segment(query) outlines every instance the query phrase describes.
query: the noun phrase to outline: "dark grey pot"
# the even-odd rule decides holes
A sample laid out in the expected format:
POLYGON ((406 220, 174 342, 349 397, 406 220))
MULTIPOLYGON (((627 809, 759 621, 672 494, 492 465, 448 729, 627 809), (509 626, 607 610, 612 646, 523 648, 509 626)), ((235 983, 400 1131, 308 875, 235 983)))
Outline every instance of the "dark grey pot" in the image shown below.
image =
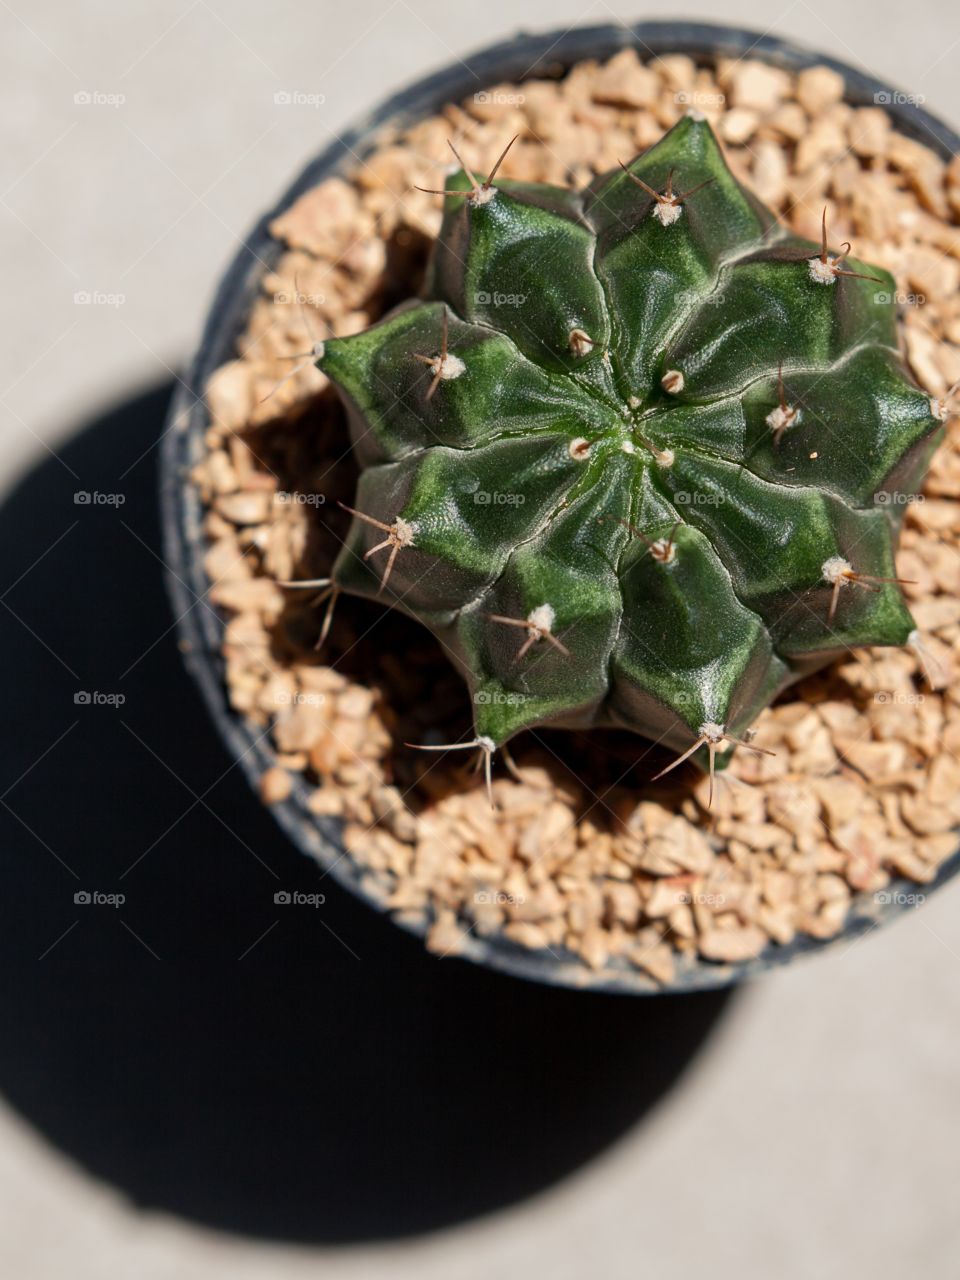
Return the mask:
MULTIPOLYGON (((582 59, 608 57, 625 46, 635 46, 642 55, 685 53, 694 57, 751 56, 795 71, 816 64, 830 65, 843 76, 851 103, 885 106, 899 130, 949 158, 960 151, 960 139, 951 129, 897 91, 833 59, 766 35, 700 23, 648 22, 629 27, 603 26, 514 37, 424 79, 383 103, 308 164, 274 208, 253 228, 222 280, 209 311, 200 346, 173 400, 162 445, 161 498, 167 578, 184 658, 229 749, 253 784, 274 759, 268 742, 227 704, 221 646, 223 623, 209 609, 193 607, 210 587, 203 568, 202 507, 188 474, 202 454, 202 439, 209 419, 202 394, 212 372, 232 355, 264 273, 278 261, 283 247, 269 235, 268 223, 302 194, 335 173, 345 173, 375 147, 375 134, 388 122, 402 128, 491 84, 558 75, 582 59)), ((960 851, 944 865, 934 883, 919 887, 902 879, 892 882, 882 903, 869 894, 855 900, 842 935, 824 942, 802 937, 787 946, 771 945, 758 959, 736 966, 687 961, 666 989, 629 966, 594 976, 574 955, 534 952, 504 940, 466 936, 463 955, 472 961, 531 980, 586 989, 638 994, 718 988, 813 952, 850 945, 852 940, 912 908, 912 894, 929 895, 960 870, 960 851)), ((344 854, 339 821, 314 817, 304 806, 309 787, 298 778, 291 799, 272 808, 280 825, 299 849, 326 869, 341 884, 381 911, 382 906, 363 891, 357 866, 344 854)))

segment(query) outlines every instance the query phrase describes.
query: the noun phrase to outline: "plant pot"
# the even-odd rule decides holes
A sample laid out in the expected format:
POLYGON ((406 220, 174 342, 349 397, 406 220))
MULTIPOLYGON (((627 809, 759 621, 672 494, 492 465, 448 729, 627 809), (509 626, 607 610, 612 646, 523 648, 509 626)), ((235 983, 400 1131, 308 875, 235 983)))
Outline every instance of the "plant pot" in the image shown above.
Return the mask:
MULTIPOLYGON (((283 248, 267 231, 272 219, 320 181, 344 171, 374 148, 377 131, 388 122, 401 128, 434 113, 445 103, 462 99, 482 85, 559 75, 583 59, 608 57, 630 45, 646 56, 678 52, 705 59, 749 55, 792 71, 826 64, 843 75, 848 102, 863 105, 884 104, 896 128, 948 158, 960 150, 960 137, 896 91, 845 65, 768 36, 703 24, 643 22, 632 28, 606 26, 515 38, 469 58, 470 71, 462 61, 423 80, 387 101, 309 164, 277 204, 252 230, 219 286, 206 323, 200 347, 174 398, 163 442, 161 495, 167 577, 185 660, 230 751, 253 784, 274 761, 272 748, 257 729, 227 705, 221 649, 223 622, 211 610, 192 607, 210 586, 203 567, 202 505, 188 473, 201 457, 208 418, 202 394, 212 373, 232 355, 265 272, 277 263, 283 248)), ((906 911, 916 885, 895 879, 881 902, 875 896, 855 898, 843 932, 823 942, 804 935, 785 945, 770 945, 759 957, 737 965, 690 961, 667 988, 629 968, 592 975, 577 957, 530 950, 501 938, 466 937, 461 954, 467 959, 525 978, 549 983, 637 994, 715 988, 837 944, 849 947, 851 939, 906 911)), ((363 889, 359 869, 344 852, 340 820, 313 816, 305 806, 307 786, 297 777, 291 797, 272 808, 288 838, 346 888, 382 909, 363 889)), ((928 895, 960 869, 960 854, 953 855, 923 892, 928 895)))

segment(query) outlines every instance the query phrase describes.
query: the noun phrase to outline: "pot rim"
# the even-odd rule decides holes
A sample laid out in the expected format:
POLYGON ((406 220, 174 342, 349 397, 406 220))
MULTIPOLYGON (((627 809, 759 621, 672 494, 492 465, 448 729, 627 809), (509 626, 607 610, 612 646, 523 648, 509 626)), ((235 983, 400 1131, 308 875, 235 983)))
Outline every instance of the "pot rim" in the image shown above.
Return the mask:
MULTIPOLYGON (((259 219, 223 275, 208 311, 198 348, 172 399, 162 437, 159 483, 165 576, 184 660, 230 753, 255 790, 260 775, 276 761, 266 735, 228 706, 221 644, 225 622, 204 600, 210 584, 204 571, 203 508, 188 475, 203 453, 202 439, 209 420, 203 392, 213 371, 236 354, 236 343, 265 273, 276 264, 284 247, 269 234, 269 223, 304 193, 374 150, 387 126, 400 129, 491 84, 558 77, 586 58, 605 59, 630 46, 643 56, 684 53, 704 61, 722 56, 755 58, 794 72, 817 64, 837 71, 845 81, 845 100, 858 105, 882 105, 899 131, 923 143, 945 158, 960 152, 960 136, 907 95, 844 63, 775 36, 709 23, 656 21, 626 26, 602 25, 533 34, 522 31, 423 78, 384 101, 310 161, 269 212, 259 219)), ((524 979, 585 990, 644 995, 722 988, 807 955, 852 945, 860 937, 908 911, 960 871, 960 849, 941 866, 935 879, 924 886, 897 877, 884 892, 886 903, 862 894, 854 897, 844 930, 828 940, 799 936, 785 946, 771 942, 755 960, 723 965, 679 955, 676 979, 664 986, 629 966, 593 973, 571 952, 558 961, 553 953, 530 950, 500 937, 480 938, 469 932, 457 956, 524 979)), ((311 814, 304 803, 312 788, 297 774, 290 798, 269 808, 297 849, 314 859, 337 882, 381 913, 385 905, 363 888, 359 866, 345 853, 341 820, 311 814)), ((423 939, 427 927, 392 918, 393 923, 423 939)))

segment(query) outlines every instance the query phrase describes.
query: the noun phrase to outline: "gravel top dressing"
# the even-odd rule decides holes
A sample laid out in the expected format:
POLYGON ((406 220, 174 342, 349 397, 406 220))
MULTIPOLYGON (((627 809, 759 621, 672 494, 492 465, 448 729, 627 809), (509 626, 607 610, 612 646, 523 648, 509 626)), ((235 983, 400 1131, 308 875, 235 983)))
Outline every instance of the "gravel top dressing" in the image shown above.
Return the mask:
POLYGON ((455 955, 468 937, 501 935, 521 947, 553 952, 586 987, 626 967, 661 985, 699 961, 735 965, 803 935, 826 940, 842 931, 854 903, 883 905, 906 877, 922 891, 956 850, 960 807, 960 706, 951 676, 960 636, 959 458, 952 389, 960 374, 960 167, 895 131, 882 107, 852 107, 838 73, 821 66, 794 74, 759 62, 719 60, 708 69, 679 54, 644 64, 628 49, 603 64, 583 61, 562 80, 498 85, 382 141, 348 180, 332 177, 303 196, 270 226, 287 249, 254 306, 236 358, 213 375, 205 456, 191 476, 204 501, 210 600, 228 616, 223 647, 230 705, 272 738, 277 760, 260 781, 268 805, 287 800, 296 774, 305 775, 311 812, 343 819, 347 855, 362 869, 364 892, 402 921, 424 930, 432 951, 455 955), (357 473, 339 400, 309 354, 325 336, 355 334, 420 289, 443 201, 416 187, 442 188, 453 142, 469 167, 485 174, 513 137, 500 176, 580 187, 655 143, 689 109, 706 115, 722 141, 731 168, 793 231, 819 243, 824 207, 832 242, 854 241, 857 258, 887 268, 897 281, 902 340, 909 366, 949 429, 920 498, 909 503, 896 567, 919 632, 911 648, 860 650, 794 686, 757 720, 755 742, 773 755, 738 750, 714 785, 689 764, 652 783, 673 756, 635 736, 614 731, 524 733, 495 764, 492 809, 482 779, 464 753, 419 752, 404 743, 451 743, 470 737, 471 709, 463 683, 430 633, 395 610, 344 595, 335 602, 281 583, 326 577, 346 532, 357 473))

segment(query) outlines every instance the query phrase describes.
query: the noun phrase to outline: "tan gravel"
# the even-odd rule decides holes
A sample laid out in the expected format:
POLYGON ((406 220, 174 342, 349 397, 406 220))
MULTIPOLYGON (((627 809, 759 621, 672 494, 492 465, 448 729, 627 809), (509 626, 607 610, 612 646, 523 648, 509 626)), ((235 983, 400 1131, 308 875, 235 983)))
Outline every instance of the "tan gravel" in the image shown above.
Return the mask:
POLYGON ((679 55, 643 65, 631 50, 602 65, 582 63, 563 80, 500 86, 401 133, 384 133, 375 152, 346 179, 329 179, 277 218, 271 229, 287 249, 253 309, 236 358, 215 373, 208 388, 207 454, 192 476, 203 497, 211 598, 228 616, 223 646, 231 705, 258 727, 270 726, 278 758, 260 782, 265 804, 285 800, 302 774, 310 814, 343 818, 345 841, 369 895, 406 923, 425 929, 431 949, 456 954, 469 936, 504 936, 521 947, 552 949, 585 984, 626 965, 661 985, 697 959, 735 964, 804 934, 825 940, 841 931, 854 903, 884 906, 894 876, 927 884, 955 849, 960 810, 960 707, 951 676, 960 639, 957 421, 935 461, 923 498, 908 508, 898 567, 923 636, 922 651, 859 651, 796 687, 759 718, 757 740, 775 756, 738 755, 718 784, 712 812, 707 811, 707 782, 690 770, 650 784, 663 758, 636 738, 615 733, 527 735, 514 744, 519 779, 498 769, 495 812, 459 754, 423 756, 402 746, 431 732, 456 741, 470 725, 467 695, 430 636, 413 623, 367 603, 341 597, 323 653, 314 650, 326 605, 314 593, 282 588, 277 582, 325 575, 346 526, 335 500, 352 500, 355 477, 342 416, 327 380, 302 355, 327 333, 356 333, 418 287, 441 204, 414 186, 441 186, 452 137, 468 163, 482 170, 516 132, 521 136, 502 166, 505 176, 580 185, 651 143, 689 107, 714 121, 734 170, 796 230, 815 239, 825 203, 835 240, 852 239, 859 257, 887 266, 898 279, 905 350, 918 381, 938 400, 960 376, 960 168, 892 130, 885 112, 844 104, 842 81, 827 67, 790 74, 750 60, 704 68, 679 55))

